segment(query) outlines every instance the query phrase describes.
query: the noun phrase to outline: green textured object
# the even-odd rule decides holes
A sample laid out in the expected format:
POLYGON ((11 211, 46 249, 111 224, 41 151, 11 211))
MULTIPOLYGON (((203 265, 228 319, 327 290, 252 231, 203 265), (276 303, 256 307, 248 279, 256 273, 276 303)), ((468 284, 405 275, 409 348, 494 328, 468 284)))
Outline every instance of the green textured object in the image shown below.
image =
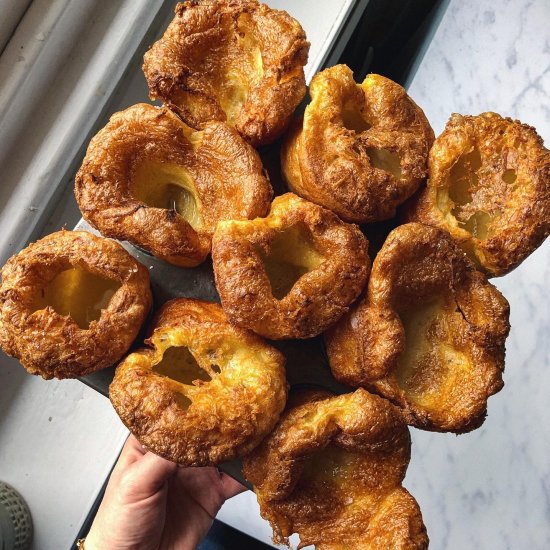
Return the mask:
POLYGON ((21 496, 16 490, 6 483, 0 481, 0 550, 28 550, 30 547, 33 533, 32 520, 29 509, 21 496))

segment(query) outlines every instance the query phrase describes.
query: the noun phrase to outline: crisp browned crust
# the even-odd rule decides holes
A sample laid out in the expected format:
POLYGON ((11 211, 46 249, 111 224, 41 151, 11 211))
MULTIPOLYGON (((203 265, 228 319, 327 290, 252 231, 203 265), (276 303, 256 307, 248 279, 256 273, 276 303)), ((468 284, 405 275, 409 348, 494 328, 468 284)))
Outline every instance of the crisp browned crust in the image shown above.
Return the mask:
POLYGON ((366 282, 370 267, 370 261, 367 254, 368 242, 356 226, 342 222, 337 216, 328 210, 289 193, 276 198, 267 217, 245 222, 227 221, 219 223, 214 236, 212 254, 216 284, 225 311, 232 322, 271 339, 306 338, 320 334, 346 312, 353 301, 357 298, 366 282), (270 278, 268 265, 274 250, 278 250, 277 264, 271 271, 281 270, 283 278, 286 271, 300 266, 299 277, 278 297, 274 285, 274 277, 270 278))
POLYGON ((272 9, 253 0, 211 0, 200 2, 190 1, 177 4, 174 18, 162 38, 155 43, 145 55, 143 69, 148 83, 151 99, 161 99, 179 114, 191 127, 200 128, 209 120, 229 121, 250 143, 256 146, 272 142, 285 131, 295 109, 304 97, 306 88, 303 67, 307 61, 309 45, 301 25, 286 12, 272 9))
POLYGON ((397 409, 385 400, 359 389, 352 393, 334 397, 324 391, 307 391, 295 397, 273 432, 243 461, 243 472, 254 487, 263 517, 272 524, 275 544, 288 544, 288 538, 293 532, 300 535, 300 548, 313 545, 319 550, 378 550, 382 549, 417 550, 428 548, 428 539, 418 504, 402 485, 410 457, 410 439, 409 432, 397 409))
POLYGON ((504 368, 505 340, 509 331, 509 309, 508 302, 463 253, 444 231, 415 223, 400 226, 391 232, 374 262, 366 296, 346 316, 325 335, 331 368, 337 379, 373 390, 401 407, 409 423, 419 428, 435 431, 465 432, 480 426, 485 419, 488 397, 502 389, 502 372, 504 368))
POLYGON ((119 365, 109 391, 111 402, 124 423, 143 445, 167 459, 189 466, 215 465, 240 456, 252 450, 275 425, 285 405, 287 393, 283 355, 255 335, 230 325, 222 309, 218 304, 188 299, 177 299, 163 305, 152 326, 152 335, 146 342, 150 347, 131 354, 119 365), (155 371, 168 348, 188 348, 198 366, 211 380, 198 379, 184 383, 155 371))
POLYGON ((202 131, 196 131, 189 127, 167 108, 158 108, 145 104, 138 104, 112 116, 109 122, 91 141, 85 158, 75 180, 75 195, 84 218, 107 236, 128 241, 171 263, 183 266, 194 266, 202 262, 210 252, 211 238, 217 222, 221 219, 245 219, 263 215, 268 210, 272 194, 272 190, 257 153, 232 128, 221 122, 207 123, 202 131), (158 207, 145 203, 136 191, 140 178, 153 180, 141 183, 141 193, 154 193, 156 184, 160 192, 170 184, 178 184, 177 189, 185 189, 194 202, 189 221, 168 204, 158 207), (137 176, 145 170, 145 175, 137 176))
POLYGON ((443 133, 437 138, 430 153, 429 168, 429 180, 426 189, 408 207, 407 220, 418 221, 447 230, 479 268, 489 276, 504 275, 516 267, 540 245, 550 233, 550 151, 546 149, 534 128, 491 112, 475 116, 452 115, 443 133))
POLYGON ((127 351, 136 337, 152 303, 148 271, 117 243, 82 231, 59 231, 32 244, 10 259, 2 269, 2 284, 0 288, 0 345, 7 354, 18 358, 30 373, 39 374, 44 378, 74 378, 112 365, 127 351), (50 305, 44 309, 36 309, 36 301, 45 286, 60 273, 71 268, 79 268, 100 277, 115 281, 121 285, 112 297, 98 320, 91 322, 85 331, 68 315, 60 315, 50 305))
POLYGON ((284 143, 281 156, 283 173, 292 191, 335 212, 344 220, 359 223, 380 221, 393 217, 397 207, 414 193, 427 174, 427 161, 429 149, 434 139, 433 131, 423 112, 397 83, 379 75, 370 74, 361 85, 354 82, 352 72, 346 65, 336 65, 314 76, 310 86, 311 103, 307 106, 302 123, 297 122, 284 143))

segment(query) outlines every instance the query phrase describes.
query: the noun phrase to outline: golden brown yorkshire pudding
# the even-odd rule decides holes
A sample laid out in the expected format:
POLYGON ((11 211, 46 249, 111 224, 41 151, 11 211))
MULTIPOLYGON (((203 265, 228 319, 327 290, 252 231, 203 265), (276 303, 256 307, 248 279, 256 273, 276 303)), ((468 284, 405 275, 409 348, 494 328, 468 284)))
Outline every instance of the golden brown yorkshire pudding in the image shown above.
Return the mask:
POLYGON ((254 448, 272 429, 285 405, 287 393, 283 355, 255 335, 230 325, 222 309, 218 304, 188 299, 177 299, 163 305, 154 322, 152 335, 146 342, 150 347, 131 354, 119 365, 109 391, 111 402, 124 423, 142 444, 161 456, 178 463, 190 466, 214 465, 241 456, 254 448))
POLYGON ((397 207, 414 193, 427 174, 428 153, 434 139, 434 134, 423 112, 397 83, 379 75, 371 74, 359 85, 355 83, 351 69, 344 65, 337 65, 323 71, 315 76, 310 85, 311 101, 305 111, 303 122, 295 124, 283 145, 281 158, 283 174, 291 190, 303 197, 332 210, 346 221, 360 223, 380 221, 393 217, 397 207))
POLYGON ((437 431, 464 432, 477 428, 484 422, 488 397, 502 389, 505 343, 509 328, 509 307, 505 298, 485 278, 444 231, 415 223, 400 226, 391 232, 374 262, 366 296, 336 325, 325 336, 327 351, 332 371, 336 378, 349 384, 363 386, 387 398, 402 409, 408 423, 422 429, 437 431))
POLYGON ((26 248, 9 260, 2 269, 2 283, 0 287, 0 345, 7 354, 16 357, 31 374, 39 374, 44 378, 73 378, 113 365, 127 351, 136 337, 152 303, 148 271, 117 243, 83 231, 60 231, 47 236, 26 248))
POLYGON ((225 221, 219 223, 214 236, 212 254, 216 285, 224 308, 231 322, 271 339, 308 338, 319 334, 343 315, 360 293, 368 277, 370 262, 367 254, 368 242, 356 226, 344 223, 334 213, 289 193, 275 198, 268 217, 247 221, 225 221))
POLYGON ((533 128, 494 113, 484 113, 478 116, 452 115, 443 133, 437 138, 430 153, 429 168, 429 180, 427 186, 408 208, 407 217, 410 221, 418 221, 447 230, 479 268, 489 276, 504 275, 516 267, 540 245, 550 232, 550 151, 544 148, 542 140, 533 128))
POLYGON ((204 260, 210 251, 212 234, 219 219, 246 219, 264 215, 270 204, 272 189, 264 174, 261 162, 255 150, 244 141, 235 130, 221 122, 207 123, 202 131, 193 130, 167 108, 158 108, 145 104, 138 104, 112 116, 109 122, 91 141, 85 158, 75 180, 75 194, 81 211, 86 220, 107 236, 128 241, 171 263, 182 266, 196 266, 204 260))
POLYGON ((300 548, 313 544, 317 550, 337 550, 424 549, 428 547, 428 539, 418 504, 402 485, 410 457, 410 434, 397 409, 385 400, 359 389, 352 393, 334 397, 324 391, 307 391, 291 397, 292 404, 288 407, 274 431, 243 462, 243 472, 254 487, 263 517, 272 524, 275 544, 288 544, 288 537, 296 531, 300 537, 300 548))
POLYGON ((272 9, 254 0, 208 0, 203 2, 191 1, 180 3, 175 8, 175 17, 160 40, 155 43, 145 55, 143 68, 148 84, 151 99, 161 99, 173 109, 192 127, 201 129, 208 120, 226 121, 251 143, 256 146, 272 142, 285 131, 295 109, 304 97, 306 88, 303 67, 307 61, 309 46, 304 32, 299 23, 285 12, 272 9))

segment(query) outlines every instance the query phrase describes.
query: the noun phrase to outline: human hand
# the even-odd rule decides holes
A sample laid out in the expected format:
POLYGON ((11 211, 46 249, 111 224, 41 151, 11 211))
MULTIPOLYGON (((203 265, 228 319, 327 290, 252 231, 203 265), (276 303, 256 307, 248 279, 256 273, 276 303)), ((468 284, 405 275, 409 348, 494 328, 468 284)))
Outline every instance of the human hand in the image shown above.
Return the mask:
POLYGON ((227 475, 219 472, 216 468, 183 468, 144 449, 132 435, 128 439, 114 468, 106 489, 104 497, 85 542, 85 550, 193 550, 208 532, 214 518, 225 500, 245 490, 244 486, 227 475))

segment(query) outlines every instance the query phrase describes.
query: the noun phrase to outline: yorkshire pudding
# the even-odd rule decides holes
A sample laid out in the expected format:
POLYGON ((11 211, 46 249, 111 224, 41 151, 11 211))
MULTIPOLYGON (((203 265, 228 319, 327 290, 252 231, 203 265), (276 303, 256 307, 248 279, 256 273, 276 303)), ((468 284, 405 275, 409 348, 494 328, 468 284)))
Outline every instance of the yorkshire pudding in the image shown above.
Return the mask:
POLYGON ((176 5, 175 17, 160 40, 155 43, 145 55, 143 68, 148 84, 151 99, 161 99, 181 116, 186 123, 195 128, 202 128, 208 120, 226 121, 254 146, 271 143, 285 131, 295 109, 304 97, 306 88, 303 67, 307 61, 309 46, 304 32, 299 23, 285 12, 272 9, 254 0, 210 0, 206 2, 187 1, 176 5))
POLYGON ((218 224, 213 240, 212 254, 216 285, 224 308, 231 322, 271 339, 308 338, 319 334, 344 314, 360 293, 368 277, 370 262, 367 254, 368 242, 356 226, 344 223, 334 213, 289 193, 275 198, 268 216, 249 221, 223 221, 218 224))
POLYGON ((344 65, 338 65, 327 69, 316 75, 310 85, 311 102, 306 108, 303 121, 294 125, 283 145, 281 158, 283 174, 291 190, 304 198, 330 209, 347 222, 367 223, 388 219, 395 215, 396 208, 414 193, 427 174, 428 153, 434 139, 434 134, 423 112, 397 83, 379 75, 371 74, 359 85, 354 82, 352 70, 344 65))
POLYGON ((335 397, 324 391, 309 390, 291 398, 294 403, 288 407, 274 431, 243 462, 243 472, 254 487, 263 517, 272 524, 275 544, 288 544, 288 537, 296 531, 300 537, 299 549, 312 544, 319 550, 337 550, 424 549, 428 547, 428 539, 417 502, 402 486, 409 460, 411 443, 408 428, 401 418, 398 410, 385 400, 359 389, 352 393, 335 397))
POLYGON ((355 386, 360 385, 385 397, 401 408, 409 424, 425 430, 459 433, 472 430, 483 423, 486 413, 488 397, 501 390, 506 338, 509 330, 509 307, 505 298, 487 280, 444 231, 415 223, 400 226, 391 232, 374 262, 366 296, 336 325, 325 336, 331 369, 337 379, 355 386))
POLYGON ((7 354, 16 357, 31 374, 39 374, 44 378, 72 378, 90 373, 114 364, 129 348, 136 337, 152 303, 148 271, 117 243, 83 231, 60 231, 47 236, 26 248, 9 260, 2 269, 2 283, 0 287, 0 345, 7 354))
POLYGON ((118 367, 109 391, 111 402, 124 423, 142 444, 154 452, 172 461, 189 466, 215 465, 240 456, 252 450, 275 425, 285 405, 287 393, 283 356, 253 333, 230 326, 222 309, 218 304, 188 299, 177 299, 163 305, 154 322, 152 336, 145 342, 151 347, 136 351, 124 359, 118 367))
POLYGON ((452 115, 443 133, 437 138, 430 153, 429 166, 429 180, 427 186, 408 209, 407 219, 446 229, 480 269, 490 276, 504 275, 516 267, 540 245, 550 232, 550 151, 544 148, 542 140, 533 128, 494 113, 484 113, 478 116, 452 115))
POLYGON ((158 108, 145 104, 138 104, 112 116, 109 122, 91 141, 85 158, 75 180, 75 195, 84 218, 105 235, 130 242, 173 264, 187 267, 199 265, 210 252, 212 234, 219 219, 245 219, 265 215, 273 193, 257 153, 232 128, 221 122, 207 123, 202 131, 193 130, 167 108, 158 108))

